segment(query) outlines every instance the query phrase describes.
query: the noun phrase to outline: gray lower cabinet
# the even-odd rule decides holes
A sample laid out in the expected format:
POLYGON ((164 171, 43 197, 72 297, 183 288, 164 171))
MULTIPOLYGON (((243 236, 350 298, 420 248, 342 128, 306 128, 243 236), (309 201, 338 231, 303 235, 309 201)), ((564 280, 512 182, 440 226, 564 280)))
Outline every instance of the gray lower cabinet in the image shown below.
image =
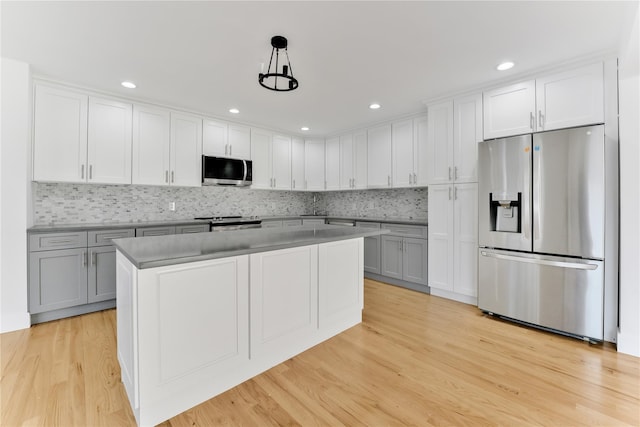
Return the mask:
POLYGON ((324 225, 325 223, 325 219, 303 219, 302 222, 303 225, 324 225))
MULTIPOLYGON (((427 290, 427 226, 382 223, 376 225, 381 228, 388 229, 390 233, 377 236, 379 240, 375 241, 365 237, 365 273, 373 273, 371 277, 383 280, 388 277, 392 283, 418 290, 427 290)), ((355 224, 360 227, 367 227, 366 223, 359 223, 355 224)), ((375 227, 374 223, 368 223, 370 227, 375 227)))
POLYGON ((283 227, 283 221, 281 220, 263 220, 261 223, 261 227, 264 228, 279 228, 283 227))
MULTIPOLYGON (((381 274, 381 269, 380 262, 381 258, 380 254, 381 250, 381 235, 364 237, 364 271, 367 272, 377 274, 381 274)), ((356 227, 379 229, 380 227, 380 223, 364 222, 356 222, 356 227)))
POLYGON ((175 234, 187 234, 192 233, 209 232, 210 228, 209 224, 196 224, 194 225, 180 225, 175 227, 175 234))
POLYGON ((159 227, 152 227, 136 228, 135 233, 135 237, 157 236, 168 235, 176 234, 176 226, 161 226, 159 227))
POLYGON ((294 220, 284 220, 283 219, 282 224, 284 227, 293 226, 298 226, 303 224, 301 223, 303 223, 301 219, 296 219, 294 220))
POLYGON ((87 303, 87 251, 86 246, 82 248, 68 249, 60 249, 31 253, 29 257, 29 310, 31 314, 65 308, 87 303))
POLYGON ((29 274, 28 278, 29 298, 29 311, 32 316, 32 323, 36 323, 104 309, 115 306, 116 291, 115 264, 115 248, 111 243, 112 239, 134 236, 134 229, 48 233, 35 233, 29 235, 29 274))

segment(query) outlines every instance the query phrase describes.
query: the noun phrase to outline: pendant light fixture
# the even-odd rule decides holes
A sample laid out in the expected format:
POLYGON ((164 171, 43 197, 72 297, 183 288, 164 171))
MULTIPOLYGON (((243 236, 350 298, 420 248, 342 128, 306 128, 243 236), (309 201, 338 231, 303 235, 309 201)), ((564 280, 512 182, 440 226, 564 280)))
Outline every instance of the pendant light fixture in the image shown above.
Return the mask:
POLYGON ((282 36, 275 36, 271 38, 272 51, 267 72, 267 73, 259 72, 259 84, 263 87, 275 91, 291 91, 298 88, 298 80, 294 78, 293 73, 289 59, 287 49, 288 42, 286 38, 282 36), (279 56, 282 49, 286 58, 286 65, 284 55, 282 61, 281 72, 279 72, 280 60, 279 56), (275 55, 275 64, 272 72, 272 65, 274 61, 274 53, 275 55))

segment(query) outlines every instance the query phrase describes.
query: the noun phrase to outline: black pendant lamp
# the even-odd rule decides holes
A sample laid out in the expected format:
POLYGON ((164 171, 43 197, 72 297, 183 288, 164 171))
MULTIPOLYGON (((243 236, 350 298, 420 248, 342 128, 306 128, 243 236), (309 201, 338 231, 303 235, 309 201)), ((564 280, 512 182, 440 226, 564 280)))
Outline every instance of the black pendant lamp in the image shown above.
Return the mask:
POLYGON ((259 84, 263 87, 275 91, 291 91, 298 88, 298 80, 294 78, 293 73, 289 59, 287 49, 288 42, 286 38, 282 36, 275 36, 271 38, 272 51, 267 73, 259 73, 259 84), (284 55, 286 55, 286 65, 284 56, 282 60, 281 72, 279 72, 280 50, 284 50, 284 55), (272 64, 274 61, 274 53, 275 55, 275 65, 272 73, 272 64))

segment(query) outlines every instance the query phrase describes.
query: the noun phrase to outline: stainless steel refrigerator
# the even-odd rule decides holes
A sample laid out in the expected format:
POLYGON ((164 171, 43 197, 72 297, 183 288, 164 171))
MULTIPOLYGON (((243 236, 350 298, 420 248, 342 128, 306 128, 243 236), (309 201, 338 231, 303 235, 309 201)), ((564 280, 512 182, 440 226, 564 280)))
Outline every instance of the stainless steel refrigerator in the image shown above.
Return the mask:
POLYGON ((590 340, 603 340, 605 260, 605 145, 604 124, 486 141, 479 143, 479 212, 478 307, 489 313, 590 340))

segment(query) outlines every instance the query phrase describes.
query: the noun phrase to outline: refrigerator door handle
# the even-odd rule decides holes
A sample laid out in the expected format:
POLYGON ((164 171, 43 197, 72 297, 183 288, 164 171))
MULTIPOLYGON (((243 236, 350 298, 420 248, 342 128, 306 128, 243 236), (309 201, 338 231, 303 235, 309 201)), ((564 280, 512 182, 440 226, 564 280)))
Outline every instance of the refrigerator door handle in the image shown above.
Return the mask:
POLYGON ((510 255, 481 251, 482 256, 505 260, 513 261, 557 267, 585 270, 594 270, 598 268, 598 264, 584 263, 576 263, 557 261, 542 259, 532 258, 510 255))

